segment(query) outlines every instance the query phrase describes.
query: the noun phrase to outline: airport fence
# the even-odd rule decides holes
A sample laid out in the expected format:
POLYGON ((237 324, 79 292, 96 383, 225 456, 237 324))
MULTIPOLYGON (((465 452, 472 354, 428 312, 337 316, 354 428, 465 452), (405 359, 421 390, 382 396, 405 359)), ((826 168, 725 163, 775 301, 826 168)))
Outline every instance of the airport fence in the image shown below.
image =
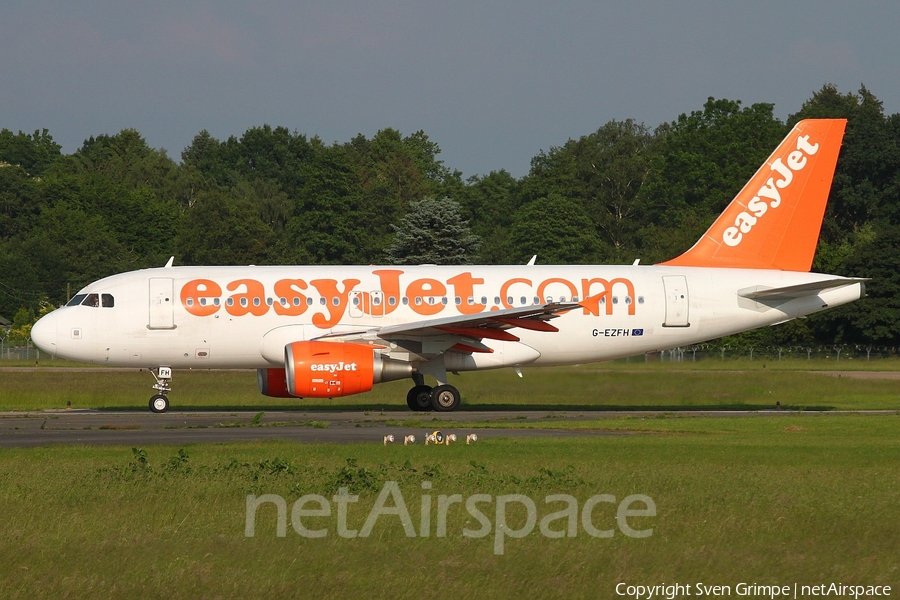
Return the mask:
POLYGON ((807 345, 785 346, 733 347, 711 344, 700 344, 691 346, 679 347, 627 359, 628 361, 663 362, 738 361, 790 361, 831 360, 835 362, 854 361, 869 361, 889 359, 896 359, 900 354, 900 346, 882 346, 858 344, 842 344, 817 346, 807 345))
MULTIPOLYGON (((889 359, 897 359, 900 355, 900 346, 885 346, 850 344, 840 345, 807 346, 801 345, 789 346, 733 347, 710 344, 701 344, 691 346, 679 347, 622 359, 627 362, 671 362, 675 363, 709 361, 752 361, 813 360, 820 359, 838 362, 849 361, 871 361, 889 359)), ((0 338, 0 361, 7 360, 52 360, 55 358, 42 352, 29 342, 24 345, 9 344, 0 338)))
POLYGON ((6 343, 3 339, 0 339, 0 360, 38 360, 42 358, 47 359, 51 358, 46 353, 42 353, 28 341, 25 345, 18 345, 6 343))

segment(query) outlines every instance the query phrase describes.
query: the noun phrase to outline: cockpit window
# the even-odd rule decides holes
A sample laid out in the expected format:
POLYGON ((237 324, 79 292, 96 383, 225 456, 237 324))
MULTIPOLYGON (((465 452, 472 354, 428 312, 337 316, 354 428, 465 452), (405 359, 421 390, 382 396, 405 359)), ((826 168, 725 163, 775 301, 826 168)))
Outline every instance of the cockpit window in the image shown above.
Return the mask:
POLYGON ((80 305, 87 295, 85 294, 76 294, 65 306, 75 306, 80 305))
POLYGON ((99 307, 99 294, 93 293, 87 295, 81 304, 85 306, 95 307, 99 307))
POLYGON ((88 294, 76 294, 65 306, 77 306, 79 305, 93 307, 114 308, 115 304, 114 295, 105 293, 102 294, 94 293, 88 294))

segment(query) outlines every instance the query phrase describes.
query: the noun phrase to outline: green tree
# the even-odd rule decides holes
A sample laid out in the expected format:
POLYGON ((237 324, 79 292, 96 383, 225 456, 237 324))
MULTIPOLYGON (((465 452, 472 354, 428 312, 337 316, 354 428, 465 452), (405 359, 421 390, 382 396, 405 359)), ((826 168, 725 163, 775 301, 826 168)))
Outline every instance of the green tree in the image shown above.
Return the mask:
POLYGON ((580 202, 556 194, 526 204, 516 215, 510 228, 508 239, 510 246, 509 254, 515 262, 524 263, 536 254, 542 264, 596 264, 605 252, 600 241, 596 235, 590 218, 580 202))
POLYGON ((459 203, 446 197, 441 199, 427 198, 413 204, 411 211, 401 220, 401 224, 395 228, 394 240, 386 252, 388 263, 393 264, 420 264, 463 265, 472 262, 480 244, 479 238, 470 232, 467 222, 461 217, 459 203))
POLYGON ((657 131, 660 146, 653 158, 651 176, 641 191, 647 210, 646 219, 647 225, 641 233, 646 259, 655 261, 670 258, 686 250, 696 241, 740 190, 787 133, 786 127, 773 116, 773 105, 761 103, 742 108, 739 101, 709 98, 701 111, 681 115, 673 123, 660 126, 657 131))
POLYGON ((0 163, 20 166, 30 175, 39 175, 61 158, 61 146, 54 141, 47 130, 35 131, 31 136, 20 132, 16 135, 4 128, 0 133, 0 163))
POLYGON ((646 217, 645 197, 641 193, 650 176, 651 160, 656 145, 654 135, 643 125, 629 119, 624 121, 611 121, 591 134, 541 153, 532 160, 531 170, 523 185, 526 195, 533 198, 556 194, 580 201, 593 222, 596 233, 610 251, 606 259, 619 262, 633 259, 640 245, 638 233, 646 217))
POLYGON ((470 223, 471 231, 483 241, 479 249, 479 259, 486 264, 509 264, 507 236, 514 217, 521 203, 520 182, 507 172, 502 170, 492 172, 485 176, 470 178, 465 185, 459 187, 456 192, 463 217, 470 223))
POLYGON ((219 191, 205 191, 199 193, 193 207, 186 215, 177 238, 178 247, 183 261, 188 264, 219 265, 241 265, 258 264, 267 262, 269 247, 273 240, 273 231, 260 219, 256 208, 250 200, 219 191))

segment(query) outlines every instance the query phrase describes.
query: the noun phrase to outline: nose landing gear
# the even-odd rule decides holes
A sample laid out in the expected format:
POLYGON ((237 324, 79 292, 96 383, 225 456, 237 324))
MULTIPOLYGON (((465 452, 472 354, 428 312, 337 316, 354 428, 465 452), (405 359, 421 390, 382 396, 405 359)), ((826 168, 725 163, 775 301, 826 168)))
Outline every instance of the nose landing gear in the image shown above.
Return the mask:
POLYGON ((155 413, 164 413, 169 407, 169 401, 167 396, 171 389, 172 371, 170 367, 159 366, 156 372, 150 371, 156 380, 156 383, 152 387, 160 393, 154 395, 150 398, 149 405, 150 410, 155 413))

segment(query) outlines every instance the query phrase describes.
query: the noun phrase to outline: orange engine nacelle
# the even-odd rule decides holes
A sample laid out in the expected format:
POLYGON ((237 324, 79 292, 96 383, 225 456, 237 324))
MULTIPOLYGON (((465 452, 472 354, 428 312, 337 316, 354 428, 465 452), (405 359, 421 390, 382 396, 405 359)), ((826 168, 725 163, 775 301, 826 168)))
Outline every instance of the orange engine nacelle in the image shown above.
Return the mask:
MULTIPOLYGON (((266 378, 268 392, 263 390, 263 376, 260 374, 260 387, 264 394, 271 395, 272 391, 281 391, 280 386, 283 380, 285 396, 333 398, 369 391, 377 383, 410 377, 412 370, 411 364, 382 357, 370 345, 342 342, 301 341, 288 344, 285 348, 285 364, 282 381, 273 375, 266 378)), ((270 373, 276 369, 265 369, 270 373)))
POLYGON ((257 369, 257 373, 259 388, 262 395, 279 398, 289 398, 293 397, 288 391, 287 387, 286 372, 283 368, 271 368, 267 369, 257 369))

